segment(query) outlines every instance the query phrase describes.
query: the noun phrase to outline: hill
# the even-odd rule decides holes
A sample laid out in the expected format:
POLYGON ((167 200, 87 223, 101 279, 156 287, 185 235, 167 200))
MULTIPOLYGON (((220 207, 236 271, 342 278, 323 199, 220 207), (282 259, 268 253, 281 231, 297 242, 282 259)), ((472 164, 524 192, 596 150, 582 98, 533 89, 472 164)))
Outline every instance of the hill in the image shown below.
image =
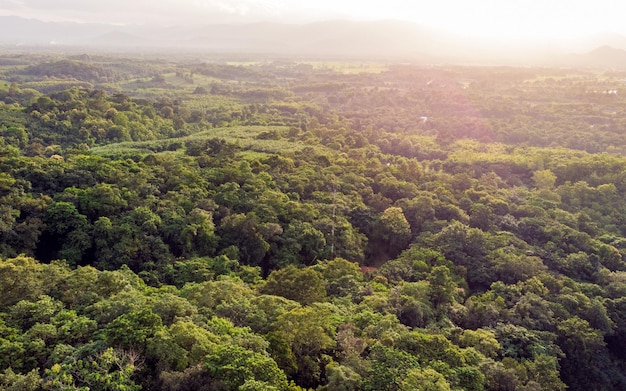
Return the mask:
POLYGON ((601 46, 587 53, 573 57, 574 64, 582 66, 597 68, 609 68, 626 69, 626 50, 616 48, 609 46, 601 46))

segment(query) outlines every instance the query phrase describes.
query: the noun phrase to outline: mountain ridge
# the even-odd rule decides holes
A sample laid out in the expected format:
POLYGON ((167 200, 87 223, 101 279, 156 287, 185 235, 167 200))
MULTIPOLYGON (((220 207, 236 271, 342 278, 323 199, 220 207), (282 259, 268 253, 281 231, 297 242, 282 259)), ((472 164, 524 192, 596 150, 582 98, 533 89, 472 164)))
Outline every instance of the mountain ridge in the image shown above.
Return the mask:
POLYGON ((0 16, 0 44, 8 47, 17 46, 60 47, 66 49, 77 48, 93 50, 142 51, 169 51, 240 53, 259 53, 276 55, 388 58, 437 63, 504 64, 529 65, 546 64, 562 66, 606 66, 612 68, 626 68, 626 55, 606 54, 590 53, 598 48, 610 47, 623 52, 626 48, 626 37, 616 34, 590 36, 584 39, 559 43, 546 42, 539 44, 499 41, 485 41, 469 36, 462 36, 408 22, 390 20, 368 21, 354 21, 338 19, 301 24, 295 23, 260 22, 248 23, 208 23, 204 25, 174 26, 163 27, 154 25, 124 25, 66 22, 48 22, 14 16, 0 16))

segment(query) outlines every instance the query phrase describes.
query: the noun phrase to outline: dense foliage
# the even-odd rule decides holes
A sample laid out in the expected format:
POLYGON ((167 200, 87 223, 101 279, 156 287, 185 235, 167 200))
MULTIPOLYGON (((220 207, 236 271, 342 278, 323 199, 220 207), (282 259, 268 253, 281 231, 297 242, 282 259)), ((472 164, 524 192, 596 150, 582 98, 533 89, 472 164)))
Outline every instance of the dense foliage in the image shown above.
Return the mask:
POLYGON ((0 388, 12 390, 540 390, 626 390, 626 189, 626 106, 618 88, 625 75, 606 72, 538 69, 391 66, 379 69, 370 64, 268 63, 226 64, 195 61, 132 60, 83 56, 68 58, 8 56, 0 76, 0 180, 0 388))

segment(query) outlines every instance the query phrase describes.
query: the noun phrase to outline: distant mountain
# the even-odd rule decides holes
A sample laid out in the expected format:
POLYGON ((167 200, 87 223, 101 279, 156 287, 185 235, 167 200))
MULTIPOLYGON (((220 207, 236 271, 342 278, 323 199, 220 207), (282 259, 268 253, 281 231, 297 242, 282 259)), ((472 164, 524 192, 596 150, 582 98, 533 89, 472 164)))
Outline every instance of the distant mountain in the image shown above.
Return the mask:
POLYGON ((157 27, 153 26, 118 26, 102 24, 54 23, 9 16, 0 16, 0 45, 52 45, 115 48, 124 50, 140 48, 146 50, 170 49, 205 50, 211 51, 310 55, 373 56, 437 55, 451 52, 455 43, 438 31, 423 28, 415 24, 392 21, 359 22, 339 20, 305 24, 258 23, 244 24, 213 24, 202 26, 157 27))
MULTIPOLYGON (((453 42, 447 42, 441 33, 412 24, 387 21, 367 22, 335 21, 328 21, 301 25, 266 23, 260 23, 241 25, 211 25, 190 29, 183 33, 186 37, 180 43, 191 48, 201 48, 284 54, 317 55, 333 55, 356 56, 362 55, 387 56, 409 55, 419 53, 436 53, 446 49, 453 42)), ((163 37, 164 42, 169 37, 163 37)))
POLYGON ((582 54, 571 54, 559 57, 556 65, 575 67, 600 68, 611 69, 626 69, 626 50, 625 50, 605 45, 582 54))
POLYGON ((615 33, 603 33, 599 34, 595 34, 570 42, 571 46, 567 48, 573 52, 586 53, 594 50, 600 47, 607 46, 618 49, 626 50, 626 36, 615 33))
POLYGON ((0 44, 11 45, 47 45, 51 44, 70 45, 85 43, 87 37, 104 34, 114 29, 110 25, 89 23, 88 24, 61 22, 44 22, 34 19, 28 19, 12 16, 0 16, 0 44))
POLYGON ((616 48, 608 46, 602 46, 582 56, 584 60, 588 62, 593 65, 608 65, 621 68, 626 68, 626 50, 616 48))
POLYGON ((91 38, 90 41, 92 45, 108 47, 122 48, 127 47, 135 47, 145 45, 148 43, 148 40, 144 37, 125 32, 119 31, 110 31, 101 35, 91 38))
POLYGON ((589 66, 625 67, 626 37, 614 34, 595 35, 580 40, 555 43, 550 42, 518 44, 503 41, 486 42, 467 36, 453 35, 437 30, 406 22, 392 21, 355 21, 339 20, 302 24, 266 23, 230 24, 215 24, 165 27, 157 26, 117 25, 86 23, 62 23, 48 22, 11 16, 0 16, 0 45, 13 46, 61 47, 66 50, 79 49, 155 52, 167 50, 230 53, 262 53, 266 54, 326 57, 362 57, 385 59, 405 59, 430 63, 443 63, 530 65, 589 66))

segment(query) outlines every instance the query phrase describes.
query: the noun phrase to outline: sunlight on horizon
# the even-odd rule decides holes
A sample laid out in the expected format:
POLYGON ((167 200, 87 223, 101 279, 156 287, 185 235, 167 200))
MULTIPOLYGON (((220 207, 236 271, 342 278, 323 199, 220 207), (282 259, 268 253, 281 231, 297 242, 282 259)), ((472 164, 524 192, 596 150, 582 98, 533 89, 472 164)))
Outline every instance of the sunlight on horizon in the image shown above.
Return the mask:
POLYGON ((334 19, 371 20, 401 20, 469 37, 489 38, 504 41, 508 40, 567 39, 598 33, 614 32, 626 35, 626 25, 622 20, 626 10, 626 5, 617 0, 528 0, 521 2, 506 0, 441 0, 435 1, 411 0, 349 0, 230 0, 138 0, 132 3, 125 0, 109 0, 110 8, 87 1, 67 3, 63 1, 51 0, 45 4, 32 0, 16 1, 0 2, 0 15, 12 15, 49 21, 96 22, 115 24, 134 24, 153 23, 168 25, 269 22, 292 23, 302 23, 334 19))
POLYGON ((327 9, 334 9, 351 18, 368 20, 383 19, 396 19, 410 22, 455 33, 499 40, 515 39, 522 40, 543 38, 560 40, 579 37, 591 34, 612 32, 626 34, 622 16, 626 10, 626 5, 612 0, 602 0, 591 2, 584 0, 567 1, 529 0, 523 3, 493 0, 472 1, 444 0, 429 3, 397 0, 392 0, 382 3, 378 1, 362 1, 357 4, 353 2, 335 2, 324 0, 311 7, 318 10, 327 9))

